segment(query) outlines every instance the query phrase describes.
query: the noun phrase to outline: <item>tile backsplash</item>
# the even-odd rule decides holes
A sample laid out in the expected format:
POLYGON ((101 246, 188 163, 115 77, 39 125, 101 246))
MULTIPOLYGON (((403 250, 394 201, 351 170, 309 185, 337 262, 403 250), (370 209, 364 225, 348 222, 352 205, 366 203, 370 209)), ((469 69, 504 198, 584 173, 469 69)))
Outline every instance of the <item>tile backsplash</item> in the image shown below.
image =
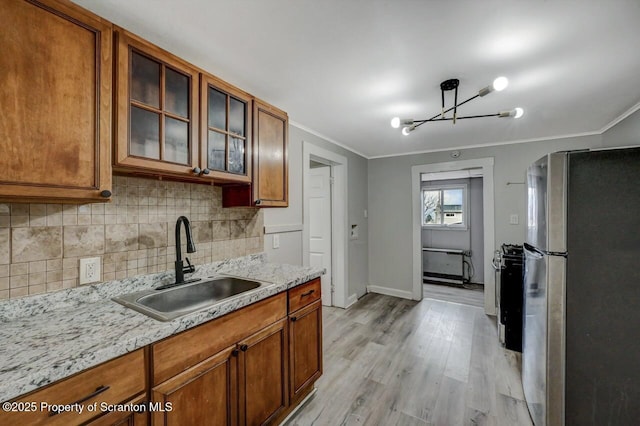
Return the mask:
POLYGON ((0 300, 70 288, 78 286, 79 262, 80 257, 102 257, 102 281, 106 281, 174 269, 175 257, 175 224, 178 217, 184 215, 190 220, 197 252, 187 255, 184 230, 181 230, 182 253, 196 265, 263 251, 263 212, 259 209, 222 209, 221 188, 206 185, 114 176, 112 201, 108 204, 65 205, 59 204, 0 204, 0 300))

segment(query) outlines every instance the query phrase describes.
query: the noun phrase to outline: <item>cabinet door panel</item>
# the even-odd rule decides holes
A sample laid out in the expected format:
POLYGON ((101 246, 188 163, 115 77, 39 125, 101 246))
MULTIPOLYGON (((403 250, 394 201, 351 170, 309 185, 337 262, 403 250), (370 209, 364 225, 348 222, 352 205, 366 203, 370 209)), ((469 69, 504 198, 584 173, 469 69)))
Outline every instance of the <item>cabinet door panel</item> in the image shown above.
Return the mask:
POLYGON ((132 52, 131 57, 131 99, 148 105, 156 108, 160 108, 160 84, 161 64, 137 52, 132 52))
POLYGON ((288 406, 287 375, 288 350, 286 319, 283 319, 239 343, 241 349, 239 362, 240 366, 239 381, 240 409, 240 423, 251 426, 264 424, 275 418, 288 406))
POLYGON ((46 0, 29 2, 16 0, 3 2, 0 17, 0 74, 3 80, 0 89, 0 185, 0 196, 82 199, 96 198, 101 200, 100 190, 111 190, 110 146, 111 64, 112 33, 110 24, 71 4, 63 4, 46 0))
POLYGON ((117 28, 116 99, 115 117, 116 121, 113 165, 117 171, 155 174, 195 178, 194 169, 198 163, 198 85, 199 75, 195 68, 173 55, 122 29, 117 28))
POLYGON ((286 199, 284 192, 285 168, 284 164, 285 156, 285 152, 284 137, 285 133, 284 122, 280 118, 273 115, 268 112, 258 109, 258 127, 257 132, 259 140, 258 143, 258 174, 259 184, 257 190, 257 198, 266 201, 277 201, 286 199))
POLYGON ((165 411, 153 411, 154 425, 208 425, 212 426, 233 425, 237 424, 237 390, 236 386, 237 358, 234 354, 235 346, 226 349, 184 372, 152 389, 152 402, 161 404, 165 411), (170 412, 167 408, 170 403, 170 412))
POLYGON ((290 345, 290 396, 292 400, 314 381, 322 375, 322 324, 321 301, 318 301, 290 315, 289 331, 290 345))
POLYGON ((200 168, 208 168, 211 172, 206 177, 225 183, 248 183, 251 179, 251 151, 249 135, 251 127, 251 96, 208 74, 201 74, 201 138, 203 147, 200 168))
POLYGON ((132 123, 131 128, 130 155, 154 159, 160 159, 160 146, 159 142, 160 136, 160 118, 158 114, 135 106, 131 106, 131 119, 132 123))

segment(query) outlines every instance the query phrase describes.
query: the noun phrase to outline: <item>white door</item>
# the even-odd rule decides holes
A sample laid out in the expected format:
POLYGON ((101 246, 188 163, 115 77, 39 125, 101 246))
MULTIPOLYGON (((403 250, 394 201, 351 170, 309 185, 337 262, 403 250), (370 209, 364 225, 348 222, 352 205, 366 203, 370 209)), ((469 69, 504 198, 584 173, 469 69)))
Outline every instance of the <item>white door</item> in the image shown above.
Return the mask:
POLYGON ((310 244, 310 260, 309 265, 317 267, 321 267, 326 269, 326 274, 321 277, 322 304, 326 306, 331 306, 332 302, 331 281, 332 277, 331 268, 331 187, 330 166, 311 169, 310 173, 309 190, 310 244))

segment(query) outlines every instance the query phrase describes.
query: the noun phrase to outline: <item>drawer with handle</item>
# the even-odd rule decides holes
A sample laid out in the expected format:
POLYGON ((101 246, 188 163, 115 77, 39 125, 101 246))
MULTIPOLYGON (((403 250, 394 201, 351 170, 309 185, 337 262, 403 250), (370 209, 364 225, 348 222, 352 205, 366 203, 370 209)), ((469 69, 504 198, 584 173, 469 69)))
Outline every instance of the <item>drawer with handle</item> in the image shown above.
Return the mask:
POLYGON ((308 305, 321 298, 321 283, 320 278, 316 278, 316 279, 288 290, 288 312, 291 313, 296 311, 308 305))
POLYGON ((67 378, 14 400, 2 404, 12 404, 16 408, 9 411, 5 410, 0 411, 0 424, 31 425, 75 425, 83 423, 102 414, 101 405, 105 404, 109 405, 117 404, 145 391, 146 382, 145 377, 145 365, 143 348, 67 378))

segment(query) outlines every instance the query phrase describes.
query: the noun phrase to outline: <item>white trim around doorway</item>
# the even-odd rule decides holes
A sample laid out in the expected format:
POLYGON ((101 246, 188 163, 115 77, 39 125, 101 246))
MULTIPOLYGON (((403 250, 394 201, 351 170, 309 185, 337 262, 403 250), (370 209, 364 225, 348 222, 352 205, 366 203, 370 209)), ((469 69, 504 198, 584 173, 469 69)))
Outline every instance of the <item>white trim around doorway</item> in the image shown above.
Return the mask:
POLYGON ((481 158, 479 159, 455 161, 449 162, 419 165, 411 167, 412 185, 413 251, 413 286, 412 291, 414 300, 422 300, 422 253, 420 207, 420 199, 421 173, 427 173, 463 170, 475 168, 482 168, 483 182, 484 261, 484 304, 485 314, 496 315, 495 291, 495 278, 491 264, 495 247, 494 193, 494 158, 481 158))
POLYGON ((330 166, 333 183, 331 194, 332 224, 332 264, 333 306, 347 308, 352 301, 348 293, 348 244, 347 221, 348 216, 347 195, 348 161, 345 157, 317 146, 303 140, 303 231, 302 235, 303 257, 303 265, 308 266, 310 250, 309 246, 310 230, 308 204, 309 206, 309 191, 308 186, 311 160, 330 166))

